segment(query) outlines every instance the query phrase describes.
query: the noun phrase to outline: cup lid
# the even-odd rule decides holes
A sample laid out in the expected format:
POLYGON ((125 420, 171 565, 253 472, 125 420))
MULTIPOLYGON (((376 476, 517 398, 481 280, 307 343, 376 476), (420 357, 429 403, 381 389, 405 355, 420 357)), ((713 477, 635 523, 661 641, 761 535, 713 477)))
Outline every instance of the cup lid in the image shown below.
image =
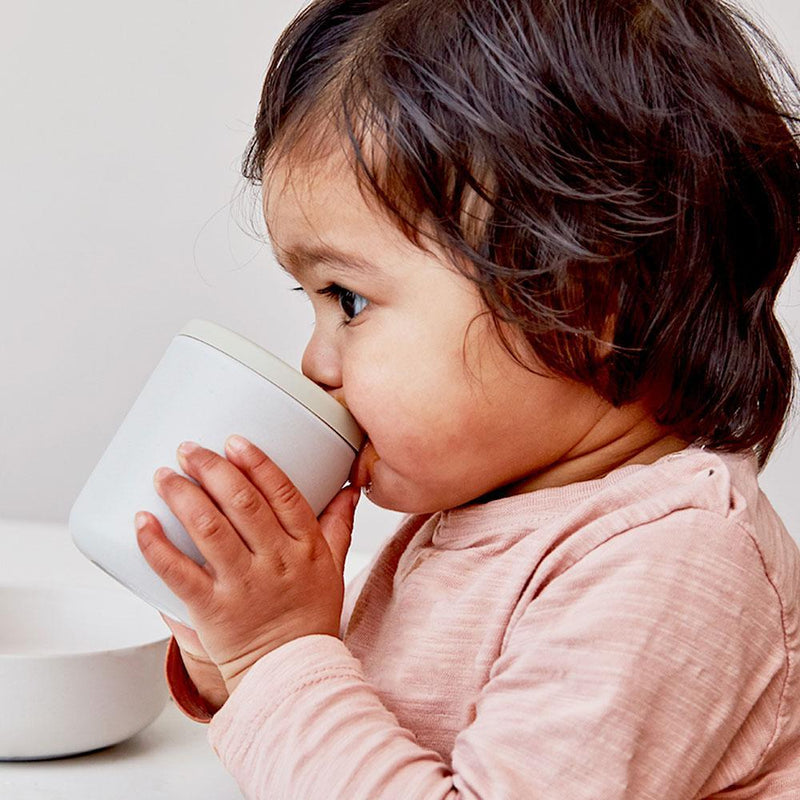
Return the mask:
POLYGON ((365 435, 347 409, 313 382, 289 365, 260 346, 240 335, 218 324, 203 319, 191 319, 177 334, 194 338, 228 355, 260 375, 299 402, 344 439, 356 452, 361 447, 365 435))

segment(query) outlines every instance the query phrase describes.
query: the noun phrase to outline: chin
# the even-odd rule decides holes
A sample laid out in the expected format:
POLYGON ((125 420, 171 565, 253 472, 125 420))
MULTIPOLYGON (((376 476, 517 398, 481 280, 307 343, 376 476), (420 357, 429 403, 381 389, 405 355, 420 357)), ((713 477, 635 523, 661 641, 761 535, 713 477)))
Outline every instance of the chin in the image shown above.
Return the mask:
POLYGON ((373 489, 373 490, 365 494, 369 501, 373 504, 381 508, 402 513, 409 514, 431 513, 428 509, 414 502, 383 495, 373 489))
POLYGON ((370 502, 382 508, 407 514, 432 514, 449 509, 469 501, 463 500, 448 504, 447 499, 424 494, 409 487, 404 490, 397 486, 392 489, 374 483, 369 492, 364 491, 370 502))

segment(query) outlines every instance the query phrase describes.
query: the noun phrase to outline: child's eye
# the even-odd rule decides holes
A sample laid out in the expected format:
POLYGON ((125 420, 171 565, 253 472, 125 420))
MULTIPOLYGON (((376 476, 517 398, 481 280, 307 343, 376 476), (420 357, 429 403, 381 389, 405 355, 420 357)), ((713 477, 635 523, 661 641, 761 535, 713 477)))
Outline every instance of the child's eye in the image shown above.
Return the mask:
POLYGON ((368 305, 369 301, 361 295, 336 284, 332 284, 322 289, 318 290, 318 294, 333 297, 337 299, 341 309, 347 318, 345 325, 360 314, 368 305))

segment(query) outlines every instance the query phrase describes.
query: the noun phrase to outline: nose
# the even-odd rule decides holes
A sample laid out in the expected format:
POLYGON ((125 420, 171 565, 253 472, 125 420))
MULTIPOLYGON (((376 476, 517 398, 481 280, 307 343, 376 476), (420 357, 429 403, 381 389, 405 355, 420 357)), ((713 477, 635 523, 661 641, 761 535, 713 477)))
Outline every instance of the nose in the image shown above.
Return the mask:
POLYGON ((330 338, 323 336, 316 327, 314 333, 308 343, 302 357, 301 367, 303 374, 338 399, 342 392, 341 365, 338 351, 330 338))

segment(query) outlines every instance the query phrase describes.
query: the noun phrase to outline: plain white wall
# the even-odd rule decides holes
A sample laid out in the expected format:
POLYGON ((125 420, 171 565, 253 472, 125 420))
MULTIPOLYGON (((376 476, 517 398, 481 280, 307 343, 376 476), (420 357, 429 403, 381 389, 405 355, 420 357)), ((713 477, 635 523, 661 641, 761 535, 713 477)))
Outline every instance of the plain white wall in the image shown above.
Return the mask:
MULTIPOLYGON (((247 218, 249 205, 235 199, 242 186, 237 167, 248 138, 268 57, 279 32, 303 4, 294 0, 239 0, 235 3, 144 0, 132 5, 103 0, 4 2, 0 44, 0 217, 3 221, 0 254, 4 278, 0 305, 0 517, 65 522, 71 504, 173 336, 189 318, 205 316, 269 347, 296 366, 311 325, 311 312, 273 265, 268 250, 239 230, 237 220, 247 218)), ((763 475, 763 485, 795 536, 800 539, 796 478, 800 464, 800 433, 789 434, 763 475)), ((800 5, 794 0, 749 0, 776 33, 795 64, 800 63, 800 5)), ((356 545, 372 549, 394 526, 399 516, 361 504, 355 535, 356 545)), ((800 281, 796 272, 782 299, 782 314, 800 354, 800 281)))

